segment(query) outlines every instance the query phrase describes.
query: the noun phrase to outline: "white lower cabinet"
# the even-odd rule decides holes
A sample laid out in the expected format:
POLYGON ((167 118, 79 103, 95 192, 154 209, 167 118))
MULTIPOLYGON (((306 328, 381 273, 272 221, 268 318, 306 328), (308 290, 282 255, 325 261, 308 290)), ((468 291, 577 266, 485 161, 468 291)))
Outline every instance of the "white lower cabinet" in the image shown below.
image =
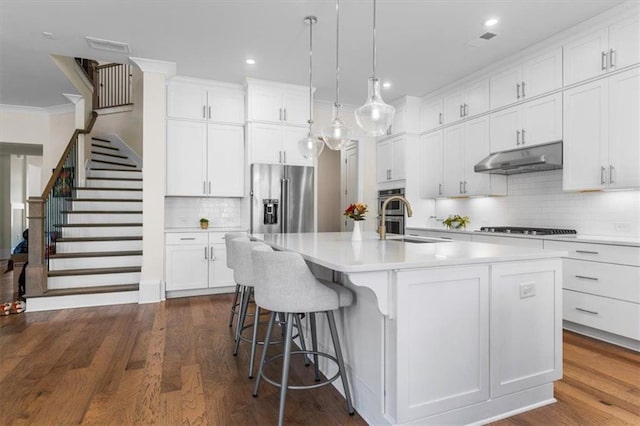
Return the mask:
POLYGON ((206 232, 196 232, 192 233, 168 233, 166 237, 166 291, 193 290, 199 290, 211 288, 234 286, 233 273, 226 265, 226 248, 224 242, 224 233, 206 232))

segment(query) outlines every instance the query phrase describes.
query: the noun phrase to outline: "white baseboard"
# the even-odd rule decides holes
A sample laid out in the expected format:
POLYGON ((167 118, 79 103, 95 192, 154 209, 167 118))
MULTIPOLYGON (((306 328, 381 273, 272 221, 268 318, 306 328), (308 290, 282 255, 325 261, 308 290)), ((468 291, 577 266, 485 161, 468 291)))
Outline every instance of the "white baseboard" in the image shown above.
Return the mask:
POLYGON ((139 298, 138 303, 142 304, 151 303, 159 303, 162 299, 162 288, 163 288, 161 280, 145 280, 139 282, 139 298))
POLYGON ((563 320, 563 328, 570 331, 609 343, 639 352, 640 352, 640 341, 621 336, 604 331, 565 320, 563 320))
POLYGON ((235 293, 235 285, 233 286, 211 288, 191 290, 182 290, 166 291, 166 299, 171 298, 190 297, 195 296, 210 295, 230 293, 235 293))

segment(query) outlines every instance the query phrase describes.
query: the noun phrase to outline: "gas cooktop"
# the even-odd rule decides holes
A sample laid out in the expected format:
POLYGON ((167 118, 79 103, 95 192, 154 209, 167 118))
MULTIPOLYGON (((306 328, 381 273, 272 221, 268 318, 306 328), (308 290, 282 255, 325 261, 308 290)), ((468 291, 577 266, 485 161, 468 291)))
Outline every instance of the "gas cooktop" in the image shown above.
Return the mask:
POLYGON ((577 230, 567 229, 544 228, 526 227, 503 226, 499 227, 481 227, 480 231, 483 232, 508 233, 516 234, 535 235, 549 235, 572 234, 577 234, 577 230))

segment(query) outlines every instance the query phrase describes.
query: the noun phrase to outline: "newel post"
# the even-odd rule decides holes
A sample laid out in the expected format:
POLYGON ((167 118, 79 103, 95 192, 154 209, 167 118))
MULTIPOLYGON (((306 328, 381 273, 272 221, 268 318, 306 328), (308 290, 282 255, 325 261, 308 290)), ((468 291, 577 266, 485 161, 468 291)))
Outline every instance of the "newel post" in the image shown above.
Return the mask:
POLYGON ((29 217, 29 240, 28 263, 26 271, 26 295, 30 296, 43 295, 47 290, 47 268, 45 264, 44 241, 45 207, 44 199, 40 197, 31 197, 28 199, 29 217))

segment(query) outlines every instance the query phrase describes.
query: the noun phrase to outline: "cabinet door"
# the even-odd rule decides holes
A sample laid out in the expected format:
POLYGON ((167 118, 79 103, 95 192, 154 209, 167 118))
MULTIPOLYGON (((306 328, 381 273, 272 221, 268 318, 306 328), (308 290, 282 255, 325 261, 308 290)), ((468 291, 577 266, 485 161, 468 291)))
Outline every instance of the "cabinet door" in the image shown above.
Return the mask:
POLYGON ((491 192, 491 175, 487 174, 474 172, 474 165, 487 156, 490 148, 489 117, 485 116, 466 123, 464 147, 464 183, 463 188, 464 194, 468 196, 479 195, 489 195, 491 192))
POLYGON ((292 127, 282 126, 282 146, 283 156, 282 163, 289 165, 313 166, 315 162, 311 159, 307 159, 301 154, 297 143, 308 135, 308 128, 292 127))
POLYGON ((169 85, 167 91, 168 95, 167 102, 167 114, 169 117, 202 120, 206 119, 207 115, 206 107, 207 103, 207 94, 206 89, 196 85, 175 83, 169 85))
POLYGON ((391 180, 400 180, 405 179, 405 167, 406 141, 403 137, 392 140, 392 155, 391 180))
POLYGON ((507 69, 491 77, 490 84, 490 97, 491 109, 498 108, 518 101, 521 97, 521 84, 523 79, 520 65, 507 69))
POLYGON ((452 123, 459 120, 463 118, 463 113, 462 109, 465 102, 465 93, 463 90, 459 90, 451 93, 444 97, 444 120, 445 124, 452 123))
POLYGON ((290 90, 292 91, 285 91, 283 97, 283 122, 296 125, 308 125, 309 113, 309 96, 308 92, 298 91, 290 90))
POLYGON ((179 290, 199 289, 208 287, 208 279, 209 255, 207 245, 183 245, 179 246, 167 246, 166 251, 166 291, 179 290))
POLYGON ((459 196, 462 194, 464 177, 464 136, 465 126, 462 124, 452 127, 446 128, 444 132, 443 153, 443 192, 445 196, 459 196))
POLYGON ((487 78, 476 82, 468 86, 466 90, 465 102, 467 105, 465 112, 465 117, 470 117, 485 112, 489 110, 489 79, 487 78))
POLYGON ((556 94, 537 99, 533 101, 525 103, 521 105, 521 121, 522 131, 520 141, 522 145, 529 146, 562 140, 562 93, 556 93, 556 94))
POLYGON ((640 29, 638 15, 610 26, 609 33, 610 61, 609 65, 611 70, 619 69, 640 62, 640 29))
POLYGON ((600 189, 606 187, 608 167, 608 155, 606 151, 608 130, 608 99, 607 79, 603 79, 568 90, 564 92, 563 125, 563 187, 564 191, 579 190, 600 189))
POLYGON ((517 148, 520 144, 521 125, 520 120, 520 107, 516 106, 490 115, 490 132, 491 134, 490 149, 491 153, 517 148))
POLYGON ((575 41, 564 46, 564 82, 565 86, 579 82, 607 72, 608 35, 608 29, 605 28, 575 41))
POLYGON ((422 103, 421 108, 421 131, 428 131, 434 128, 438 127, 444 123, 443 104, 443 99, 438 99, 436 100, 429 100, 422 103))
POLYGON ((208 124, 208 170, 209 196, 242 197, 244 194, 244 166, 245 162, 244 149, 244 132, 242 127, 236 126, 213 124, 208 124))
POLYGON ((439 131, 421 136, 420 140, 422 163, 420 167, 421 173, 421 192, 422 198, 435 198, 443 195, 443 131, 439 131))
POLYGON ((638 121, 640 116, 639 102, 640 92, 640 70, 636 68, 609 78, 609 144, 608 148, 609 162, 609 186, 613 188, 640 188, 640 138, 638 121))
POLYGON ((210 88, 208 91, 208 119, 217 122, 244 124, 244 95, 242 91, 223 88, 210 88))
POLYGON ((395 111, 394 118, 391 126, 387 130, 386 135, 390 135, 399 133, 407 131, 405 123, 407 118, 406 115, 408 114, 406 113, 407 107, 406 102, 401 102, 398 104, 394 105, 395 111))
POLYGON ((380 183, 387 182, 390 178, 392 163, 393 148, 391 141, 387 140, 387 141, 377 143, 377 152, 376 150, 377 158, 377 166, 376 170, 377 182, 380 183))
POLYGON ((282 126, 266 124, 250 124, 248 127, 248 136, 250 155, 250 163, 280 164, 282 156, 282 126))
POLYGON ((167 195, 198 196, 203 196, 207 194, 207 125, 203 123, 173 120, 167 120, 167 171, 166 175, 167 183, 167 195))
POLYGON ((491 353, 491 397, 493 398, 527 389, 562 378, 562 295, 561 259, 501 264, 491 266, 490 313, 491 322, 490 329, 491 353))
POLYGON ((525 84, 521 89, 521 94, 524 99, 529 98, 549 92, 562 87, 562 49, 560 48, 534 57, 526 61, 523 66, 523 81, 525 84))
POLYGON ((248 92, 249 112, 248 121, 261 121, 279 123, 283 120, 283 105, 282 92, 278 89, 266 87, 251 87, 248 92))
POLYGON ((209 287, 222 287, 235 286, 233 270, 226 266, 226 250, 225 245, 216 244, 209 247, 213 250, 213 259, 211 257, 209 287))

